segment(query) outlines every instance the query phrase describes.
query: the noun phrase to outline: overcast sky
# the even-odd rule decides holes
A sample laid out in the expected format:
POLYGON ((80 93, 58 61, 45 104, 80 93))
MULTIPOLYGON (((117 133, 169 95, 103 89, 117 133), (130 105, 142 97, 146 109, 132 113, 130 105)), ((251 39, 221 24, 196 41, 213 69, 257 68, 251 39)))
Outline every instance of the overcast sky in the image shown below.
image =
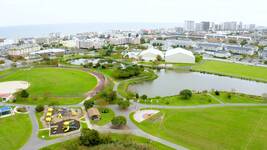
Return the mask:
POLYGON ((0 0, 0 26, 18 25, 39 24, 71 23, 106 22, 148 22, 169 23, 173 22, 182 23, 186 20, 223 22, 224 21, 241 21, 245 23, 254 23, 258 25, 263 25, 267 26, 267 0, 0 0))

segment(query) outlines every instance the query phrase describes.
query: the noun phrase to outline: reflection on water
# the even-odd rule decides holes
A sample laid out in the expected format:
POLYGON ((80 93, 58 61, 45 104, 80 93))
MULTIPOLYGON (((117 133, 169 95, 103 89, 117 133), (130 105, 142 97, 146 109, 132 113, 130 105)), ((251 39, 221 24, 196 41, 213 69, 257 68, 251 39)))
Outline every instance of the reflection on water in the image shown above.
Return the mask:
POLYGON ((190 89, 196 91, 211 90, 232 91, 249 94, 252 95, 256 95, 260 96, 265 93, 267 93, 267 83, 262 83, 234 78, 227 77, 215 75, 199 73, 197 72, 180 72, 168 70, 162 70, 157 72, 158 78, 152 81, 149 81, 134 85, 131 85, 129 88, 130 91, 136 92, 142 95, 145 94, 150 97, 161 96, 167 96, 174 95, 178 94, 181 90, 186 89, 190 89))

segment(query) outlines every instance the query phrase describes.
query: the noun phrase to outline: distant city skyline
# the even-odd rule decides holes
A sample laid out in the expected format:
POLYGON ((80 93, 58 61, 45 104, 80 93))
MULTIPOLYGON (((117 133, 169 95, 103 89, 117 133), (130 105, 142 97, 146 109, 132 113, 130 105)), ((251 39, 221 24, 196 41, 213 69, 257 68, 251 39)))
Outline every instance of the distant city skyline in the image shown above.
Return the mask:
POLYGON ((245 24, 255 24, 263 26, 267 26, 267 20, 264 18, 267 13, 266 5, 267 7, 267 0, 261 0, 248 1, 238 0, 201 0, 203 1, 195 0, 189 0, 185 1, 179 0, 102 0, 93 1, 95 0, 0 0, 0 26, 13 26, 28 25, 51 24, 74 23, 88 23, 101 22, 114 23, 118 22, 125 23, 131 22, 152 23, 174 23, 183 24, 184 20, 194 20, 195 22, 208 21, 217 23, 234 21, 238 22, 242 22, 245 24))

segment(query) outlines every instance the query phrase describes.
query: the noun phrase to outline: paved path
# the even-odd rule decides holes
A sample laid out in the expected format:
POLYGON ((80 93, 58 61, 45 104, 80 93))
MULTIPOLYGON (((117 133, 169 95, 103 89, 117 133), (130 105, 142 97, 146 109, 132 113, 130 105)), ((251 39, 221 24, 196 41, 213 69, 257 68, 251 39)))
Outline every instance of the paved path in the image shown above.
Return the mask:
POLYGON ((29 115, 30 118, 32 123, 32 134, 30 138, 26 144, 20 149, 25 150, 33 150, 38 149, 37 145, 38 143, 42 143, 42 140, 38 138, 38 134, 39 128, 38 122, 35 114, 35 109, 32 107, 28 107, 29 115))

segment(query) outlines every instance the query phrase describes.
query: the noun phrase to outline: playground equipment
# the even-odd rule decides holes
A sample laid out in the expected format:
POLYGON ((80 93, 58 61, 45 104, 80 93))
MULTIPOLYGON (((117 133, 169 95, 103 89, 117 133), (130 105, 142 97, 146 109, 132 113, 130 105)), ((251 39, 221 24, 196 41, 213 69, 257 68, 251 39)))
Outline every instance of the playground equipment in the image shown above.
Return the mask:
POLYGON ((63 118, 61 112, 60 114, 59 112, 57 117, 60 119, 62 119, 63 118))
POLYGON ((63 124, 63 130, 64 132, 68 132, 70 128, 70 122, 69 121, 65 121, 63 124))
POLYGON ((52 118, 50 117, 46 117, 45 121, 46 119, 46 122, 51 122, 52 118))
POLYGON ((72 109, 71 108, 71 112, 72 116, 77 116, 77 114, 76 110, 72 109))

